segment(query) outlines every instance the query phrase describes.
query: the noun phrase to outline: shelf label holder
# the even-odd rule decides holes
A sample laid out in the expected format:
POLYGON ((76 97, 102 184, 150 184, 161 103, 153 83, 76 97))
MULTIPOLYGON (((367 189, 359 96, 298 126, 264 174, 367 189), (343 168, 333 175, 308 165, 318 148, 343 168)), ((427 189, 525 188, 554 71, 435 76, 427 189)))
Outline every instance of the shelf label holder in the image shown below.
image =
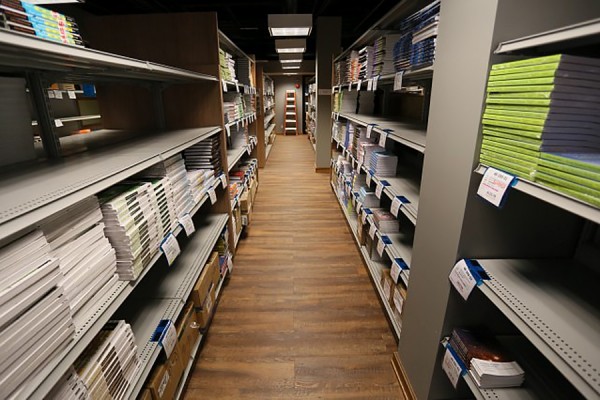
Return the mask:
POLYGON ((509 188, 516 185, 518 181, 517 177, 491 167, 488 167, 482 179, 476 194, 498 208, 502 208, 506 200, 509 188))

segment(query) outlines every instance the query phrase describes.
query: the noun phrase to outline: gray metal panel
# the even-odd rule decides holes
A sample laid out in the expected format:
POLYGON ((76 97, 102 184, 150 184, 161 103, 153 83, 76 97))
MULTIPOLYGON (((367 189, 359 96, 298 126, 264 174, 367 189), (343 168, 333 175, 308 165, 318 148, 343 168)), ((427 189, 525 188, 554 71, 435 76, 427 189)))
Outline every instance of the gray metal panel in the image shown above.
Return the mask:
POLYGON ((9 67, 20 72, 23 68, 28 67, 36 70, 49 71, 73 72, 93 79, 98 76, 111 77, 123 77, 155 81, 217 81, 216 77, 176 68, 77 46, 69 45, 42 39, 33 36, 2 30, 0 34, 0 65, 5 69, 9 67))
MULTIPOLYGON (((596 305, 585 302, 565 286, 575 275, 584 273, 581 267, 565 260, 539 260, 481 260, 481 264, 492 278, 481 286, 482 291, 564 375, 584 396, 591 398, 600 396, 600 344, 598 340, 600 329, 600 313, 596 305)), ((585 281, 588 277, 582 276, 576 281, 585 281)))

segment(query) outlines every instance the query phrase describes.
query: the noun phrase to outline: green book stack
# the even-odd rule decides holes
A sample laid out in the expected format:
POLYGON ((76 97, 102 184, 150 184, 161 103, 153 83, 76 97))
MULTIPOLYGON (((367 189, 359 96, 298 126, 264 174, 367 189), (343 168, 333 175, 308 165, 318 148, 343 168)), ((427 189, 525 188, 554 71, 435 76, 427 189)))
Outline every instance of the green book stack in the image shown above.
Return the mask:
POLYGON ((600 59, 558 54, 492 65, 487 86, 486 107, 482 118, 483 138, 480 160, 482 164, 489 165, 526 179, 534 180, 595 205, 599 202, 600 187, 598 186, 600 145, 600 59))

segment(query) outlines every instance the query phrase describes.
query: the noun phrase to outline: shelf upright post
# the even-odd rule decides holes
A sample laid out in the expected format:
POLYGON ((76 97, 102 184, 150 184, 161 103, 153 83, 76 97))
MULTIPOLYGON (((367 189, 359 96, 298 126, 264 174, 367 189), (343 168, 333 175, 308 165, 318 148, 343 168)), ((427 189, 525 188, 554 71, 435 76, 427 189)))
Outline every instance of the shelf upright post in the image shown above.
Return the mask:
POLYGON ((55 133, 54 128, 54 120, 52 111, 47 93, 47 85, 45 85, 45 80, 40 72, 28 72, 26 76, 27 81, 37 113, 38 126, 40 127, 43 146, 48 158, 53 159, 57 159, 61 157, 61 148, 59 139, 55 133))

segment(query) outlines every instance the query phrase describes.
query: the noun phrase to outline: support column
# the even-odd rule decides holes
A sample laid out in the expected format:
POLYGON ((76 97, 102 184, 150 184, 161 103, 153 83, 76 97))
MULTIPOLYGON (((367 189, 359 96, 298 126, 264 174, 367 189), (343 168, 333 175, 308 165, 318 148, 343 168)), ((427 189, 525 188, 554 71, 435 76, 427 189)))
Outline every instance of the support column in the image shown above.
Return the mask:
POLYGON ((315 169, 318 171, 330 168, 331 148, 331 132, 332 124, 331 119, 332 105, 331 94, 333 65, 332 64, 333 59, 341 50, 341 17, 319 17, 316 24, 317 32, 316 67, 317 104, 316 139, 316 150, 315 169))

